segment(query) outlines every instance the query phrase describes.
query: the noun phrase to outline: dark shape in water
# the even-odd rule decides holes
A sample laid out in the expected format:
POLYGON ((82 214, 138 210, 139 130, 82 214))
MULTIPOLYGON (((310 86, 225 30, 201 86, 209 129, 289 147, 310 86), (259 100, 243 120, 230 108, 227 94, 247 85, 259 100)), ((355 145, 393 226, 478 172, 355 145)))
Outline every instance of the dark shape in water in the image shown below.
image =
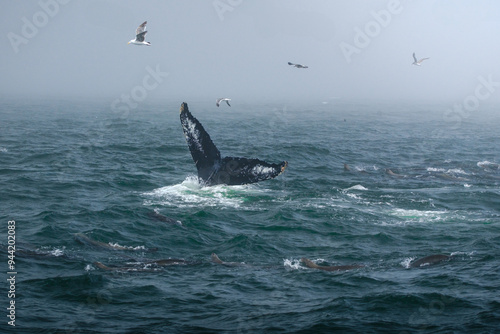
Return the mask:
POLYGON ((310 268, 317 269, 325 271, 342 271, 361 268, 365 266, 362 265, 351 265, 331 266, 320 266, 313 262, 309 259, 305 258, 300 259, 306 266, 310 268))
POLYGON ((412 268, 417 268, 436 264, 441 262, 450 260, 451 258, 450 256, 441 254, 434 254, 436 255, 432 255, 420 258, 410 263, 409 267, 412 268))
POLYGON ((240 185, 253 183, 274 178, 281 174, 287 167, 288 163, 284 161, 278 164, 271 164, 258 159, 254 159, 230 157, 221 158, 221 154, 200 122, 190 113, 187 103, 183 102, 181 106, 180 111, 180 118, 185 137, 193 159, 197 168, 199 178, 203 184, 208 186, 220 184, 233 185, 240 185))
MULTIPOLYGON (((28 244, 21 244, 17 243, 16 246, 15 256, 22 258, 30 258, 47 259, 45 258, 54 259, 60 259, 58 258, 70 259, 67 255, 62 252, 57 252, 57 250, 53 251, 49 251, 37 249, 33 245, 28 246, 28 244)), ((0 251, 7 253, 9 247, 0 245, 0 251)))
POLYGON ((226 262, 221 260, 217 255, 218 254, 213 253, 212 252, 211 257, 212 262, 223 265, 230 266, 238 266, 243 265, 243 263, 235 262, 226 262))
POLYGON ((169 224, 182 226, 182 222, 178 220, 172 219, 174 218, 167 217, 161 214, 155 209, 154 211, 150 212, 147 214, 149 217, 159 221, 164 222, 169 224))
POLYGON ((387 172, 385 173, 393 177, 402 178, 406 176, 403 175, 394 173, 391 169, 386 169, 385 171, 387 172))

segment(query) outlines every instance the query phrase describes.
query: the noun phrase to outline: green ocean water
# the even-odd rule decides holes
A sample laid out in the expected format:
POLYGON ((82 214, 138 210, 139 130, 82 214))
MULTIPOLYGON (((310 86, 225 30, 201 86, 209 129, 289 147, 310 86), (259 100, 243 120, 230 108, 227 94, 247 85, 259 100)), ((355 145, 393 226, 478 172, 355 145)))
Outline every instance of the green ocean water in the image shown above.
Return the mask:
POLYGON ((107 101, 14 101, 6 101, 0 109, 0 220, 2 228, 3 318, 1 329, 21 333, 315 333, 327 332, 374 333, 497 333, 500 329, 500 191, 499 119, 493 108, 459 118, 445 118, 446 106, 375 103, 336 100, 309 104, 285 103, 241 104, 217 109, 212 101, 188 101, 192 113, 202 123, 223 155, 257 158, 270 162, 289 161, 288 170, 278 178, 251 185, 201 187, 179 121, 180 101, 144 104, 126 113, 113 113, 107 101), (16 221, 16 328, 7 325, 8 289, 8 221, 16 221), (306 257, 321 265, 365 265, 361 268, 337 273, 307 268, 300 258, 306 257), (423 268, 408 268, 413 259, 433 254, 452 255, 452 260, 423 268), (76 232, 102 243, 129 248, 116 250, 78 242, 76 232), (183 264, 164 267, 149 265, 149 261, 170 258, 187 260, 183 264), (211 262, 211 253, 237 265, 226 266, 211 262), (182 223, 173 224, 155 218, 154 212, 182 223), (123 270, 104 270, 96 266, 95 261, 123 270))

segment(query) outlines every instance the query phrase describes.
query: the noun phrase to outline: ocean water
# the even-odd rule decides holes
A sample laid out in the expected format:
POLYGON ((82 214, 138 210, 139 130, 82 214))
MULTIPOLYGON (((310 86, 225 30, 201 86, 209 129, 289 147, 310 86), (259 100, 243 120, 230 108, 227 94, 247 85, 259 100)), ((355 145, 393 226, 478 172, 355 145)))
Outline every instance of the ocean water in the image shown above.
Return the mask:
POLYGON ((335 101, 313 104, 279 103, 246 104, 216 109, 213 102, 188 101, 191 110, 207 130, 223 155, 260 158, 269 162, 289 161, 289 168, 280 177, 253 185, 201 187, 178 119, 181 101, 144 104, 128 112, 112 113, 108 102, 59 100, 5 101, 0 110, 0 214, 2 257, 2 331, 29 333, 315 333, 327 332, 370 333, 498 333, 500 329, 500 119, 493 108, 459 117, 446 117, 447 106, 335 101), (8 221, 15 220, 15 298, 8 298, 8 221), (301 261, 304 256, 321 265, 364 265, 360 268, 333 273, 306 267, 301 261), (434 254, 452 255, 450 261, 420 268, 409 268, 413 259, 434 254), (183 259, 185 263, 162 267, 147 262, 168 258, 183 259), (8 324, 9 301, 15 300, 15 328, 8 324), (211 253, 234 265, 222 265, 211 262, 211 253), (78 241, 77 232, 103 244, 78 241), (103 270, 96 265, 97 261, 117 270, 103 270))

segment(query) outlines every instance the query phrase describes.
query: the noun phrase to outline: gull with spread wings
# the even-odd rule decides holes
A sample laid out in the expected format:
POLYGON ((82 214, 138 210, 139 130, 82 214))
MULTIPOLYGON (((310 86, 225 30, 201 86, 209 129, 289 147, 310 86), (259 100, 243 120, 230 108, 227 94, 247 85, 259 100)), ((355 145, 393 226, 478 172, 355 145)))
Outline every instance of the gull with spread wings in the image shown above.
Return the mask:
POLYGON ((229 98, 218 98, 216 101, 216 106, 219 107, 221 102, 225 101, 230 108, 231 106, 228 102, 232 100, 229 98))
POLYGON ((135 39, 129 41, 128 44, 143 45, 151 46, 150 45, 152 44, 149 42, 145 41, 145 37, 146 33, 147 33, 146 28, 147 21, 144 21, 136 30, 136 35, 135 39))
POLYGON ((414 62, 412 64, 417 66, 421 66, 421 63, 425 60, 430 59, 428 58, 423 58, 419 60, 418 61, 415 55, 415 51, 413 54, 414 62))
POLYGON ((288 65, 293 66, 297 68, 308 68, 308 66, 299 64, 295 64, 295 63, 288 62, 288 65))

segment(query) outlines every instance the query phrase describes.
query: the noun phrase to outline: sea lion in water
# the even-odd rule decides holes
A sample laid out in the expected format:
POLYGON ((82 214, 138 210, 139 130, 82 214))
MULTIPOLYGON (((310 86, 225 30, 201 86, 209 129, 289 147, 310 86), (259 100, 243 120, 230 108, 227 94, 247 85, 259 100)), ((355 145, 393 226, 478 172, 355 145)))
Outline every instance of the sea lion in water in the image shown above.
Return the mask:
POLYGON ((170 224, 182 226, 182 222, 169 217, 163 215, 158 212, 155 208, 153 212, 148 212, 148 216, 153 219, 170 224))
POLYGON ((385 172, 386 170, 386 174, 387 174, 394 177, 401 178, 406 177, 403 175, 394 173, 391 169, 386 169, 385 172))
POLYGON ((286 160, 278 164, 273 164, 257 159, 227 157, 221 158, 221 154, 200 122, 190 113, 187 103, 183 102, 181 106, 180 111, 180 120, 187 143, 198 172, 199 179, 204 185, 208 186, 220 184, 231 185, 241 185, 253 183, 274 178, 283 173, 288 164, 286 160))
POLYGON ((351 265, 331 266, 320 266, 310 260, 306 258, 302 258, 301 260, 307 267, 326 271, 342 271, 360 268, 364 267, 364 265, 351 265))
MULTIPOLYGON (((344 171, 347 172, 353 172, 353 171, 350 166, 346 163, 344 163, 344 171)), ((355 168, 355 171, 360 173, 361 174, 369 174, 366 170, 357 168, 355 168)))
POLYGON ((211 257, 212 262, 219 264, 225 265, 228 266, 236 266, 243 265, 243 263, 235 262, 225 262, 220 259, 217 255, 218 254, 213 253, 212 252, 211 257))
POLYGON ((411 262, 409 266, 411 268, 417 268, 436 264, 441 262, 450 260, 451 256, 446 255, 442 254, 434 254, 436 255, 432 255, 420 258, 416 260, 411 262))

